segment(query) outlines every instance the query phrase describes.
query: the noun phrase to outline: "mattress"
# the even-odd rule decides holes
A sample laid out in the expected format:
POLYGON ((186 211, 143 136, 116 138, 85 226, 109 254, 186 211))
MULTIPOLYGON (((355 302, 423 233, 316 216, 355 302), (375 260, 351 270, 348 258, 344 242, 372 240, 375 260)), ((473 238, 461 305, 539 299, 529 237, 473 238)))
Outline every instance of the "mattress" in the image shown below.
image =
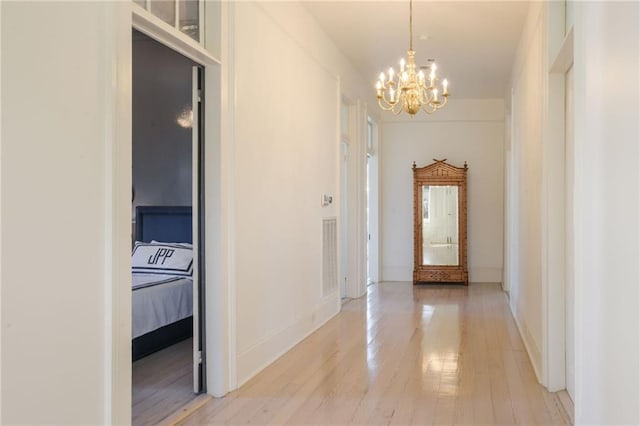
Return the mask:
POLYGON ((193 315, 193 278, 151 274, 137 274, 132 274, 132 338, 138 337, 164 326, 193 315))

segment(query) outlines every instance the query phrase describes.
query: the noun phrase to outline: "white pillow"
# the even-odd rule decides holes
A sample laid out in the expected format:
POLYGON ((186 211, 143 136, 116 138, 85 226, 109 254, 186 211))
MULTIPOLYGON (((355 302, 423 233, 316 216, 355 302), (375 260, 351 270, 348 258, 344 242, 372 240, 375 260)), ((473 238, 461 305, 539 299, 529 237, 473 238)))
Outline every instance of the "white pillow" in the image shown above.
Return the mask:
POLYGON ((193 252, 191 248, 181 244, 165 243, 148 243, 136 242, 132 254, 132 273, 159 274, 165 275, 188 276, 192 276, 193 256, 193 252))

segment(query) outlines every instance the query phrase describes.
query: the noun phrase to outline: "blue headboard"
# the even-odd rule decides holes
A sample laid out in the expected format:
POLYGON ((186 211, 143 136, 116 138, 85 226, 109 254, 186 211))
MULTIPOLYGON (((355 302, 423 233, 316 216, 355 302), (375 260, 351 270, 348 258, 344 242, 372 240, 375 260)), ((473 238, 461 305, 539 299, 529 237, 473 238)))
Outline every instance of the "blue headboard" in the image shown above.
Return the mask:
POLYGON ((192 208, 189 206, 136 206, 136 241, 149 242, 152 240, 163 242, 173 242, 192 243, 192 208))

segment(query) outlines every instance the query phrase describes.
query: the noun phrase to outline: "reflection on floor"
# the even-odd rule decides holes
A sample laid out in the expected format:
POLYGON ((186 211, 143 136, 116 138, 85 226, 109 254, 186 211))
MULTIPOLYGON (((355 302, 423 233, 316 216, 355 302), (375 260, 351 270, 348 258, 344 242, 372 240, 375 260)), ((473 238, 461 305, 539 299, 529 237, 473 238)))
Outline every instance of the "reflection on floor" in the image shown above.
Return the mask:
POLYGON ((429 243, 424 240, 423 247, 423 265, 459 265, 459 244, 447 244, 429 243))
POLYGON ((342 312, 239 389, 223 398, 211 400, 181 423, 191 425, 214 424, 442 424, 568 424, 568 420, 555 395, 546 391, 537 381, 503 294, 498 284, 472 284, 468 287, 457 286, 441 287, 413 286, 407 283, 385 283, 370 286, 368 296, 345 303, 342 312))
POLYGON ((193 342, 191 338, 148 356, 133 363, 132 380, 132 425, 155 425, 195 398, 193 391, 192 348, 193 342))

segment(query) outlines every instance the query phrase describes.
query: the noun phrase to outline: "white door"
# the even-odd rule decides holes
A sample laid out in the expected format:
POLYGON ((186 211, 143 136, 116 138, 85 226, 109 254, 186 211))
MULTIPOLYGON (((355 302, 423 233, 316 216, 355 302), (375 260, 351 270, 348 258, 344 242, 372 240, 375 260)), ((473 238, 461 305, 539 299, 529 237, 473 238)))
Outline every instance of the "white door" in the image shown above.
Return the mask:
POLYGON ((565 300, 566 304, 565 315, 565 322, 566 328, 565 332, 566 348, 565 358, 566 366, 566 385, 568 394, 574 399, 575 374, 574 319, 574 299, 575 293, 574 270, 574 207, 573 202, 574 180, 573 176, 574 168, 573 158, 574 154, 574 123, 573 68, 570 68, 566 74, 565 81, 565 196, 566 203, 565 208, 565 245, 566 289, 565 300))
POLYGON ((203 133, 201 127, 202 122, 201 117, 203 101, 201 97, 203 92, 202 88, 203 76, 202 68, 194 65, 192 77, 192 112, 193 116, 192 123, 192 221, 193 243, 193 389, 196 394, 203 391, 204 378, 203 339, 202 307, 204 274, 200 267, 204 252, 201 237, 204 231, 201 220, 204 206, 199 196, 203 193, 203 178, 204 172, 202 168, 203 148, 202 137, 203 133))
POLYGON ((378 173, 379 167, 377 130, 377 126, 375 122, 369 118, 367 125, 367 148, 368 152, 367 159, 367 234, 367 284, 372 284, 379 281, 379 209, 378 173))
POLYGON ((340 275, 341 279, 341 297, 346 299, 347 295, 348 259, 348 158, 349 146, 346 141, 342 141, 341 146, 341 153, 342 157, 341 168, 341 249, 341 271, 340 275))
POLYGON ((372 282, 371 275, 371 229, 371 194, 370 190, 371 174, 371 156, 367 154, 366 167, 366 230, 367 234, 366 249, 366 282, 368 286, 372 282))

